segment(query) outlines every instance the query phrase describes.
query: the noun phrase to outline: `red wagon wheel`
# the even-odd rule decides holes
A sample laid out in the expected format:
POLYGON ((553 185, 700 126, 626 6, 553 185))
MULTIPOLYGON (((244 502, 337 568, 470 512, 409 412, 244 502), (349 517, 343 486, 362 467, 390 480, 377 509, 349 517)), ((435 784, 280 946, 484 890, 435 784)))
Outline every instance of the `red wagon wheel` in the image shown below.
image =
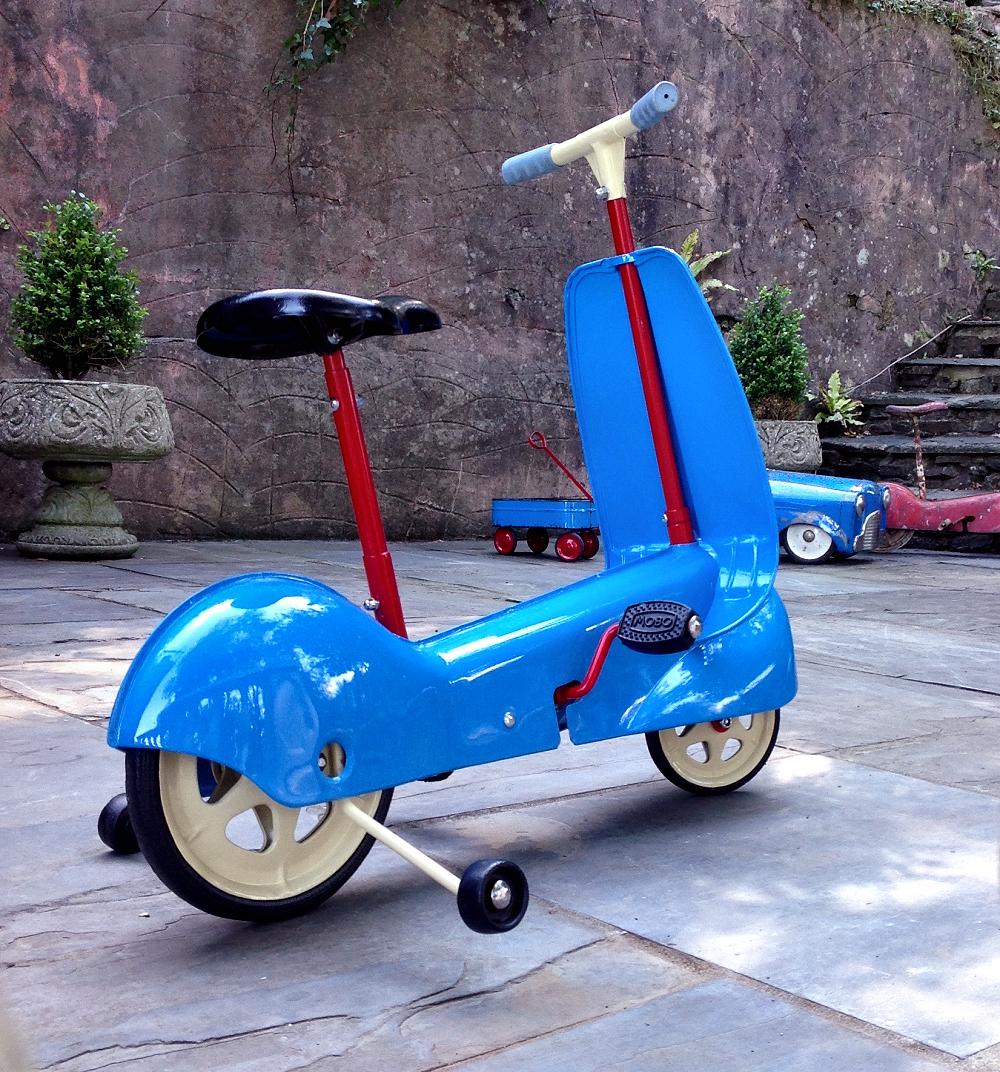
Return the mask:
POLYGON ((576 561, 583 556, 585 547, 584 539, 579 533, 570 531, 562 534, 557 538, 555 545, 556 555, 563 561, 571 562, 576 561))
POLYGON ((585 560, 593 559, 599 551, 600 545, 598 534, 596 530, 586 530, 581 534, 583 539, 584 547, 583 552, 581 557, 585 560))
POLYGON ((502 555, 513 555, 517 545, 517 538, 514 532, 511 528, 503 527, 495 530, 493 541, 496 551, 502 555))
POLYGON ((527 530, 526 541, 529 548, 534 554, 539 555, 543 553, 547 549, 549 542, 549 535, 547 530, 543 528, 531 528, 527 530))

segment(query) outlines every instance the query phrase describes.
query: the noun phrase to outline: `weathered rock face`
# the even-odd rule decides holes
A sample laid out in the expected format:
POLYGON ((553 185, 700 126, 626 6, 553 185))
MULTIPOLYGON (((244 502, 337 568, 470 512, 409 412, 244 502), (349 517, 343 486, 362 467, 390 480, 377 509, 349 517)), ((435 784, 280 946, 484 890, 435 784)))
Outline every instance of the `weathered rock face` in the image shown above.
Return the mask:
MULTIPOLYGON (((777 279, 788 283, 808 316, 803 325, 817 375, 837 367, 856 380, 905 350, 908 334, 969 303, 973 277, 961 258, 962 244, 994 250, 997 231, 996 142, 954 59, 946 33, 898 17, 879 19, 841 0, 664 0, 549 3, 549 15, 533 0, 442 6, 407 0, 388 21, 374 20, 336 67, 315 80, 304 96, 292 168, 286 171, 283 148, 284 102, 273 108, 261 93, 293 15, 289 1, 145 0, 126 9, 102 0, 69 7, 50 0, 6 0, 0 25, 1 148, 6 180, 1 210, 14 229, 0 235, 0 279, 8 293, 18 286, 13 251, 22 233, 41 224, 40 203, 79 189, 99 200, 122 230, 151 311, 146 330, 155 337, 132 377, 161 387, 168 400, 179 449, 154 466, 121 467, 113 487, 130 525, 143 535, 345 535, 353 531, 317 360, 248 364, 202 356, 189 341, 199 310, 223 294, 260 286, 307 285, 362 294, 407 292, 433 303, 448 326, 434 335, 358 344, 349 352, 392 535, 432 536, 484 531, 491 496, 556 493, 564 484, 523 441, 537 426, 574 465, 580 463, 560 335, 562 282, 572 265, 608 252, 603 213, 582 166, 523 189, 503 189, 496 175, 503 156, 571 133, 625 106, 661 76, 677 81, 683 100, 664 124, 634 142, 631 184, 635 228, 640 241, 676 244, 697 225, 707 248, 734 248, 721 273, 745 294, 777 279)), ((17 530, 42 487, 35 468, 3 458, 0 462, 0 529, 17 530)), ((0 353, 0 377, 36 374, 7 346, 0 353)), ((717 300, 723 312, 740 307, 728 294, 717 300)))

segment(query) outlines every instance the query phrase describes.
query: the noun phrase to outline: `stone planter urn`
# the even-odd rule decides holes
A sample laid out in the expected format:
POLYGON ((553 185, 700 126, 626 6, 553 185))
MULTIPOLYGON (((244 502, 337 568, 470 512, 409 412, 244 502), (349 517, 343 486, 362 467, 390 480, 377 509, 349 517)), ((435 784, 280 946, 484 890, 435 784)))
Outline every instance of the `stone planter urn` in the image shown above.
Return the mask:
POLYGON ((174 446, 173 434, 161 391, 146 385, 57 380, 0 380, 0 450, 19 459, 41 459, 43 472, 51 482, 30 528, 17 539, 17 548, 24 554, 36 557, 83 559, 124 558, 133 555, 139 541, 123 528, 123 517, 105 485, 111 475, 113 462, 144 462, 165 456, 174 446))
POLYGON ((821 464, 822 450, 816 421, 757 420, 755 424, 767 467, 771 469, 805 472, 814 472, 821 464))

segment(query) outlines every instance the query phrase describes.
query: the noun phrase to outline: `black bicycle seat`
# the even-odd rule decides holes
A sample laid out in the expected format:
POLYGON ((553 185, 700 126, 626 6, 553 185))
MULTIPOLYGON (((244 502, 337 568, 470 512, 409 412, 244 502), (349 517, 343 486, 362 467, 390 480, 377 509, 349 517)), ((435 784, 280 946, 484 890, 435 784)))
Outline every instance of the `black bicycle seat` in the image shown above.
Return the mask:
POLYGON ((216 356, 257 359, 280 359, 311 353, 330 353, 351 343, 371 336, 409 334, 437 329, 442 326, 438 314, 426 304, 403 296, 389 296, 373 300, 313 290, 277 289, 240 294, 215 302, 202 313, 196 329, 196 343, 202 349, 216 356))

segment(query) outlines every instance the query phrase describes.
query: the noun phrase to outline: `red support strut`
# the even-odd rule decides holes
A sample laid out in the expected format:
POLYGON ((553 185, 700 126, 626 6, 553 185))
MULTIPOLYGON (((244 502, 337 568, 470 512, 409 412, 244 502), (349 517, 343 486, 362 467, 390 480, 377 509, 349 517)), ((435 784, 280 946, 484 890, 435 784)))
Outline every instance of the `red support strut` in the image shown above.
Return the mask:
MULTIPOLYGON (((666 507, 665 519, 671 544, 694 543, 693 526, 683 493, 673 445, 662 377, 641 282, 635 263, 628 262, 618 266, 637 356, 639 370, 666 507)), ((625 197, 608 200, 607 207, 616 253, 620 255, 634 253, 635 247, 625 197)))
POLYGON ((349 492, 357 521, 365 571, 371 595, 379 604, 374 616, 384 626, 401 637, 408 637, 391 556, 387 547, 382 520, 353 384, 341 350, 323 356, 327 387, 331 402, 332 416, 342 452, 349 492))

